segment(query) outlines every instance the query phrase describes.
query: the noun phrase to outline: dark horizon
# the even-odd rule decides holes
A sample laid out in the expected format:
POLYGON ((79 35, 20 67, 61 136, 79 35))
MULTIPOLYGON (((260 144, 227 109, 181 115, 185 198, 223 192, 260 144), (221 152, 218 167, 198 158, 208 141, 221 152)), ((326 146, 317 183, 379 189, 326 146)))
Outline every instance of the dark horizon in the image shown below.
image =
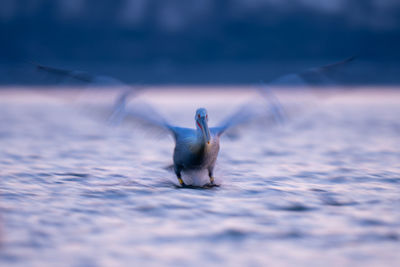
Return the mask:
POLYGON ((129 83, 145 82, 159 84, 206 83, 248 83, 272 79, 280 75, 334 62, 355 55, 359 58, 350 69, 355 77, 345 79, 345 84, 398 84, 400 80, 400 4, 392 0, 381 3, 374 1, 356 1, 346 2, 337 0, 313 3, 304 0, 290 1, 275 1, 265 0, 240 2, 231 0, 217 1, 155 1, 123 0, 110 2, 106 1, 63 0, 53 1, 5 1, 0 16, 0 32, 4 38, 0 52, 0 84, 36 84, 28 78, 20 79, 21 64, 32 60, 41 64, 114 76, 129 83))

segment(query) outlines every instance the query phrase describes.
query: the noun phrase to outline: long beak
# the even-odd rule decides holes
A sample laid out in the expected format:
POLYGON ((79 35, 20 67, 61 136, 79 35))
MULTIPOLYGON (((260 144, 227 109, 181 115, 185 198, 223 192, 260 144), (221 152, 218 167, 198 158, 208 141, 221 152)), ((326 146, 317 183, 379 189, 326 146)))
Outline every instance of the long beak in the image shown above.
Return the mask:
POLYGON ((200 121, 201 127, 202 125, 201 129, 203 133, 204 138, 208 145, 210 142, 210 132, 209 130, 207 121, 205 119, 201 119, 200 121))

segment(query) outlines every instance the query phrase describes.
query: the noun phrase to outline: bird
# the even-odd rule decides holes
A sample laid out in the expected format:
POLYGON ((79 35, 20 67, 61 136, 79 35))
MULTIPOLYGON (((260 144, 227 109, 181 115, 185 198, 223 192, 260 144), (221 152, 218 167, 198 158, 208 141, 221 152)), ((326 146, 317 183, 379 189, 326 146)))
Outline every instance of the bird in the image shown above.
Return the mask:
POLYGON ((120 122, 127 118, 139 120, 156 127, 166 130, 173 137, 175 144, 173 152, 173 163, 172 167, 180 186, 184 187, 188 186, 182 178, 182 172, 188 172, 206 170, 208 175, 209 183, 204 186, 215 186, 214 170, 219 152, 220 148, 220 137, 228 130, 236 126, 247 122, 264 114, 258 108, 245 104, 238 109, 224 120, 217 127, 209 127, 209 115, 207 109, 203 107, 198 108, 195 113, 194 120, 195 128, 186 128, 177 126, 170 123, 150 105, 145 103, 136 104, 133 108, 127 110, 127 99, 130 92, 124 92, 117 100, 114 108, 114 112, 109 116, 114 120, 120 122))
POLYGON ((208 123, 208 111, 204 108, 200 108, 196 110, 195 117, 196 130, 177 127, 170 127, 175 141, 175 146, 173 155, 174 171, 181 186, 186 186, 182 179, 182 171, 189 170, 206 169, 208 173, 210 184, 214 184, 214 169, 220 147, 219 142, 219 138, 222 132, 215 128, 209 128, 208 123))
MULTIPOLYGON (((277 98, 267 86, 262 86, 259 91, 268 104, 262 106, 269 111, 254 107, 252 103, 243 105, 239 108, 216 127, 209 127, 208 123, 209 119, 209 115, 206 109, 202 107, 196 110, 194 120, 195 124, 195 128, 184 128, 171 124, 152 107, 143 103, 139 105, 135 105, 135 109, 127 109, 127 100, 129 96, 137 95, 137 90, 127 89, 117 98, 109 118, 110 123, 116 125, 128 118, 139 120, 148 124, 168 131, 172 136, 175 142, 173 154, 173 170, 181 187, 187 186, 182 177, 182 172, 201 170, 206 170, 208 174, 209 182, 211 186, 215 185, 214 170, 220 148, 220 137, 228 130, 240 124, 248 122, 268 113, 276 122, 281 124, 286 121, 286 113, 283 107, 277 98)), ((95 83, 99 80, 104 82, 104 79, 98 79, 91 75, 85 72, 69 71, 36 64, 38 69, 49 73, 71 78, 89 83, 95 83)), ((353 57, 340 62, 309 70, 305 72, 293 75, 309 82, 307 78, 312 74, 323 76, 340 66, 352 61, 353 57)), ((282 79, 278 79, 275 81, 279 84, 282 79)), ((108 81, 116 81, 113 79, 105 79, 108 81)), ((283 76, 284 81, 287 76, 283 76)), ((121 84, 118 80, 117 84, 121 84)))

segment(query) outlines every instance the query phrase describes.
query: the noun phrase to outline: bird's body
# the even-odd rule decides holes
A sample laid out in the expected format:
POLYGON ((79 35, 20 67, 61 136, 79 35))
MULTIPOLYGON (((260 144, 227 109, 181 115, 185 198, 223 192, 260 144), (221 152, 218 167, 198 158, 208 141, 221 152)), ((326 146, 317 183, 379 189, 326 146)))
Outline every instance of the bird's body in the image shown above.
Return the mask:
POLYGON ((207 110, 203 108, 196 109, 195 120, 196 129, 178 127, 167 122, 164 117, 149 105, 147 105, 143 102, 133 106, 129 109, 126 108, 126 103, 129 92, 121 95, 116 102, 113 113, 111 115, 112 120, 119 122, 125 119, 133 119, 135 123, 144 123, 144 125, 169 132, 174 139, 175 145, 173 156, 173 168, 181 187, 186 185, 182 178, 182 172, 192 173, 206 170, 209 177, 210 185, 214 185, 214 169, 218 155, 220 146, 220 137, 228 130, 257 117, 262 111, 258 109, 254 109, 252 105, 243 105, 224 120, 216 127, 208 128, 208 117, 207 110))
POLYGON ((207 169, 210 180, 210 184, 214 182, 213 173, 219 150, 219 137, 222 132, 216 128, 209 129, 208 124, 208 116, 207 111, 203 108, 201 108, 196 111, 195 119, 196 123, 196 130, 186 128, 174 127, 168 127, 173 134, 175 141, 175 147, 173 156, 174 168, 175 173, 181 185, 185 185, 181 177, 182 171, 207 169))
POLYGON ((205 141, 201 133, 202 131, 183 128, 178 128, 174 131, 175 141, 176 142, 173 157, 174 169, 179 179, 182 171, 193 170, 200 170, 207 169, 211 180, 212 179, 214 167, 216 162, 219 150, 219 136, 211 131, 209 142, 205 141))

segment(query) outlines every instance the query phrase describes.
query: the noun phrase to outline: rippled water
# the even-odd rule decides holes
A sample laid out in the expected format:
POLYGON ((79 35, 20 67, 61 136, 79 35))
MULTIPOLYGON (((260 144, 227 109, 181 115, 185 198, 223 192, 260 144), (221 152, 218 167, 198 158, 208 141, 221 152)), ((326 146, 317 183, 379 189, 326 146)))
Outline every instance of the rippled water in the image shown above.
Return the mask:
MULTIPOLYGON (((181 189, 175 185, 176 177, 163 168, 172 162, 173 143, 171 138, 132 126, 113 128, 77 110, 76 102, 32 92, 4 90, 0 92, 0 145, 1 233, 0 264, 6 266, 123 266, 158 265, 195 266, 204 265, 259 266, 335 266, 396 266, 400 260, 400 92, 369 90, 348 93, 336 92, 327 99, 299 93, 283 93, 279 98, 291 112, 290 120, 284 127, 268 124, 246 126, 230 138, 223 138, 216 170, 216 179, 220 186, 209 189, 181 189)), ((172 92, 167 95, 156 94, 160 111, 170 119, 189 126, 198 105, 208 107, 211 124, 229 111, 239 97, 227 89, 223 92, 192 93, 172 92)))

